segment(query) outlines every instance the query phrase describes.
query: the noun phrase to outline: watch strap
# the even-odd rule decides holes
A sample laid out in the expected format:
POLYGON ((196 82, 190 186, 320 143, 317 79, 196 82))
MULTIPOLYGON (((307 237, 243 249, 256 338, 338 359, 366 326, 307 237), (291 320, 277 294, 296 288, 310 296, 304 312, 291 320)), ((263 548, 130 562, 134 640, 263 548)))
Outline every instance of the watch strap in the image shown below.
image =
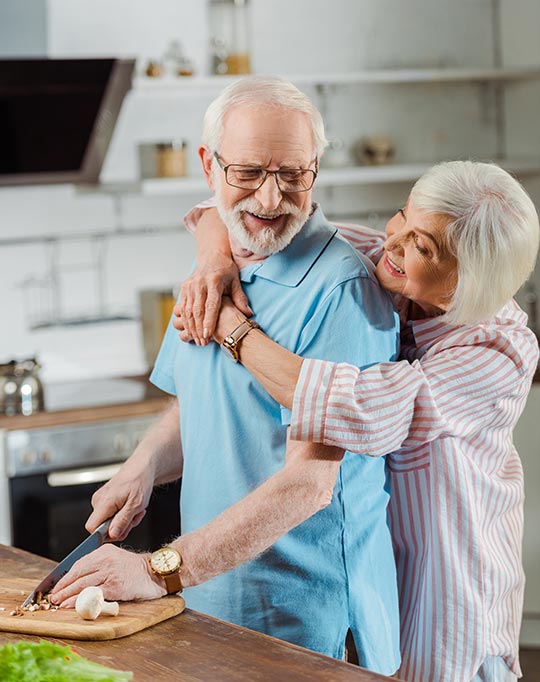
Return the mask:
POLYGON ((222 344, 232 355, 234 359, 237 363, 239 359, 238 350, 238 344, 251 330, 261 328, 258 324, 252 320, 246 319, 224 338, 222 344))
POLYGON ((165 580, 167 592, 169 594, 181 593, 183 590, 183 586, 181 580, 180 574, 180 570, 179 570, 167 575, 162 575, 163 579, 165 580))

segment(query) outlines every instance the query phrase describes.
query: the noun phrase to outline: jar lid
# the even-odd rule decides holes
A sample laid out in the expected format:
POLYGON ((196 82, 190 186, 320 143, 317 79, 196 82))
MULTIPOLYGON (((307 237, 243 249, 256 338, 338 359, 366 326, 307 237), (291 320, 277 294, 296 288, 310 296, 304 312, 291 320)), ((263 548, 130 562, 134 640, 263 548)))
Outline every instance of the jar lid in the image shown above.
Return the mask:
POLYGON ((30 373, 35 372, 40 369, 40 365, 36 358, 28 358, 23 360, 18 361, 14 361, 13 373, 17 376, 21 376, 30 373))

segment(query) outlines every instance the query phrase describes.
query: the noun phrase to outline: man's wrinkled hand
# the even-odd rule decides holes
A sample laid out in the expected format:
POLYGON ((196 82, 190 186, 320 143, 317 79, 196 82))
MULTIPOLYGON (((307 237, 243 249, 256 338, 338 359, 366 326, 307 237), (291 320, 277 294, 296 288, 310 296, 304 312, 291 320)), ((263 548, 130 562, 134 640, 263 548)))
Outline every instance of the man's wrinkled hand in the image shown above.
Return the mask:
POLYGON ((129 461, 113 478, 95 492, 91 500, 93 511, 85 525, 88 532, 92 532, 107 519, 112 518, 108 533, 109 537, 115 541, 124 540, 132 529, 139 524, 145 514, 152 493, 154 481, 147 471, 141 472, 131 472, 129 461))
POLYGON ((248 316, 253 314, 240 283, 238 269, 233 260, 229 257, 215 253, 211 264, 199 264, 190 277, 183 282, 181 286, 179 303, 173 309, 174 316, 173 325, 180 332, 180 338, 184 341, 193 341, 198 345, 207 345, 214 334, 223 296, 228 295, 241 312, 248 316))
POLYGON ((125 601, 154 599, 166 595, 166 588, 160 584, 160 580, 151 570, 148 559, 148 555, 130 552, 110 544, 106 544, 76 562, 70 571, 60 580, 51 593, 51 601, 63 608, 74 608, 77 595, 85 588, 91 586, 97 586, 101 588, 107 601, 125 601))

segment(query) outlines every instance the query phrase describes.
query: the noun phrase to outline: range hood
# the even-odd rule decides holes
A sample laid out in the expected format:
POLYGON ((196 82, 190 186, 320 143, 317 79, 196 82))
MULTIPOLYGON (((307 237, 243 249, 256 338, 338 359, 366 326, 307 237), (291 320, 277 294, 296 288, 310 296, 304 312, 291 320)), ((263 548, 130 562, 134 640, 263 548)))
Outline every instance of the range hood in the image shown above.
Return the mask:
POLYGON ((0 186, 60 183, 97 183, 100 173, 124 97, 131 87, 134 60, 105 59, 19 59, 15 60, 0 60, 0 186))

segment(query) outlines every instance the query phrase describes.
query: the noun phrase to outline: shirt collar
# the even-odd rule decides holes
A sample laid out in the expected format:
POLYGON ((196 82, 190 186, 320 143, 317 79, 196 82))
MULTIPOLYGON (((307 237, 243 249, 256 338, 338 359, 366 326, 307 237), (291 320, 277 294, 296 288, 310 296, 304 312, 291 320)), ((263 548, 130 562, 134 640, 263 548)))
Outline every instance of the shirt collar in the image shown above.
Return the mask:
POLYGON ((394 304, 399 314, 401 322, 401 328, 402 350, 404 345, 413 344, 415 348, 415 352, 423 353, 438 340, 459 327, 445 322, 441 316, 437 316, 415 320, 408 319, 410 300, 398 295, 393 295, 394 304))
POLYGON ((298 285, 306 275, 338 230, 329 225, 322 211, 318 205, 314 203, 314 210, 310 217, 301 230, 284 250, 270 256, 263 261, 244 267, 240 272, 240 279, 244 282, 251 282, 257 276, 285 286, 294 287, 298 285))

